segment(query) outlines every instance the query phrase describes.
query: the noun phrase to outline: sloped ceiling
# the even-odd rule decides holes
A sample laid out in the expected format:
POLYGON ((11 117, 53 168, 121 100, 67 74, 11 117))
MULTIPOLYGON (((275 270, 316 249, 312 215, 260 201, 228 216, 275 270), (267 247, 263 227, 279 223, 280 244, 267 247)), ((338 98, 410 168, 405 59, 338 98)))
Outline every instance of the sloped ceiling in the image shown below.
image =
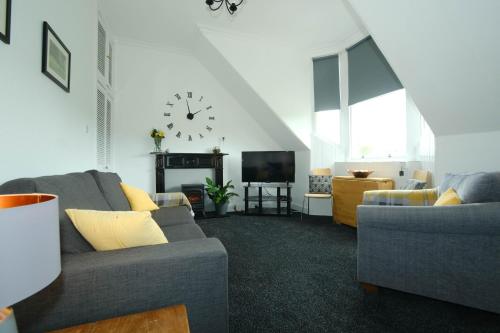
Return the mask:
POLYGON ((310 144, 312 101, 312 76, 308 76, 308 63, 311 57, 304 54, 305 50, 317 49, 352 37, 353 32, 358 32, 360 24, 355 20, 342 0, 318 0, 314 2, 279 0, 270 1, 258 0, 245 0, 233 17, 224 8, 216 12, 209 11, 203 0, 191 1, 153 0, 142 1, 128 0, 100 0, 100 11, 114 34, 120 39, 130 39, 160 46, 188 50, 211 72, 269 134, 286 149, 305 150, 310 144), (220 38, 214 38, 217 34, 221 36, 230 35, 239 37, 228 43, 220 43, 220 38), (213 32, 210 39, 200 26, 213 32), (258 41, 253 47, 246 41, 258 41), (253 57, 258 50, 258 59, 253 57))
POLYGON ((500 1, 494 0, 473 1, 467 0, 383 0, 379 1, 367 0, 345 0, 353 8, 413 98, 417 106, 437 136, 466 133, 500 130, 500 21, 497 16, 500 11, 500 1))

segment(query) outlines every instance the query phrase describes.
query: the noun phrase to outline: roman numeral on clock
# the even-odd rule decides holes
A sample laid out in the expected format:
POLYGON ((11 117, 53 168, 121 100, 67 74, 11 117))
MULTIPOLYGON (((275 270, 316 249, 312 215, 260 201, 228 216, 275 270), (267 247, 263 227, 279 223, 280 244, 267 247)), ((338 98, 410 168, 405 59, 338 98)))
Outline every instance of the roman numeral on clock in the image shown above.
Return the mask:
POLYGON ((213 108, 212 106, 209 106, 205 108, 207 109, 205 110, 209 110, 213 108))
POLYGON ((164 113, 165 118, 166 117, 170 117, 171 115, 171 113, 164 113))
POLYGON ((192 98, 193 94, 192 92, 187 92, 187 96, 188 98, 192 98))
POLYGON ((177 139, 178 138, 181 138, 181 134, 182 135, 180 131, 176 134, 177 139))
POLYGON ((180 94, 176 93, 178 94, 173 95, 178 99, 176 100, 181 100, 181 98, 180 94))
POLYGON ((188 135, 188 141, 192 141, 192 136, 190 135, 188 135))
POLYGON ((200 139, 203 139, 204 137, 200 132, 199 135, 200 139))
POLYGON ((169 101, 169 103, 168 101, 166 105, 171 107, 171 108, 175 105, 173 104, 169 101))
POLYGON ((175 124, 171 123, 167 125, 167 127, 169 130, 173 130, 171 129, 175 126, 173 125, 175 124))
POLYGON ((206 126, 206 129, 210 132, 213 130, 210 126, 206 126))
POLYGON ((203 99, 204 97, 205 96, 201 96, 199 100, 200 103, 203 99))
POLYGON ((210 120, 215 120, 215 117, 214 116, 210 116, 209 119, 210 120))

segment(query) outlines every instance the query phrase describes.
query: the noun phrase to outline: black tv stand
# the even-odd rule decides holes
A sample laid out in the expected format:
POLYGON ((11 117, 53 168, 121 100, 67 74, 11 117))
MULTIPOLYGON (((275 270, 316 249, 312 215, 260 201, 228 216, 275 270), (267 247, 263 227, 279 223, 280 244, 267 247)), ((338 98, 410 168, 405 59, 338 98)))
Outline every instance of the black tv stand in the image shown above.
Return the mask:
POLYGON ((292 185, 288 183, 248 183, 244 185, 245 193, 245 215, 266 215, 287 216, 291 216, 291 191, 292 185), (276 195, 269 195, 263 196, 262 189, 265 188, 271 188, 276 189, 276 195), (263 207, 264 202, 276 202, 276 207, 268 208, 263 207), (249 195, 249 191, 253 188, 258 189, 258 195, 249 195), (256 208, 251 208, 249 204, 253 202, 258 203, 256 208), (286 211, 282 213, 282 203, 286 203, 286 211), (281 194, 281 189, 286 189, 286 195, 281 194))

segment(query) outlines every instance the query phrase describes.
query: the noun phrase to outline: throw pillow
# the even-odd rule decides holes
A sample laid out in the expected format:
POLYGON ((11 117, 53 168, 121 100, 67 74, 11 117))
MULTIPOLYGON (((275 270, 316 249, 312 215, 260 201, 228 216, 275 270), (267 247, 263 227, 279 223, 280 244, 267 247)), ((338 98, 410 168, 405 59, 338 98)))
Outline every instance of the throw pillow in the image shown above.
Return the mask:
POLYGON ((462 202, 456 191, 452 188, 449 188, 448 190, 441 195, 435 203, 434 206, 445 206, 460 205, 462 202))
POLYGON ((309 193, 331 193, 331 184, 332 176, 330 175, 309 175, 309 193))
POLYGON ((152 218, 150 212, 116 211, 105 211, 66 209, 66 212, 74 225, 84 238, 98 251, 103 251, 150 245, 154 245, 168 243, 167 239, 158 225, 152 218))
POLYGON ((405 184, 405 185, 402 186, 401 190, 419 190, 424 188, 427 183, 426 182, 415 179, 408 179, 405 184))
POLYGON ((119 183, 128 200, 133 211, 147 211, 158 210, 159 208, 152 200, 148 194, 148 193, 141 189, 128 185, 124 183, 119 183))

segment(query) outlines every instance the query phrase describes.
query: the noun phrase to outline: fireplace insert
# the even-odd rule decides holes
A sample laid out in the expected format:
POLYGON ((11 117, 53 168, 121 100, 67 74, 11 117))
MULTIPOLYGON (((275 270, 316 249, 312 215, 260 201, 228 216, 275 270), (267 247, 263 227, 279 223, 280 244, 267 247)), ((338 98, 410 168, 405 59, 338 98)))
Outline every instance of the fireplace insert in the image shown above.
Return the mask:
POLYGON ((185 194, 189 201, 192 207, 194 213, 198 216, 200 215, 205 216, 205 204, 204 206, 205 198, 205 191, 204 184, 181 184, 181 191, 185 194))

